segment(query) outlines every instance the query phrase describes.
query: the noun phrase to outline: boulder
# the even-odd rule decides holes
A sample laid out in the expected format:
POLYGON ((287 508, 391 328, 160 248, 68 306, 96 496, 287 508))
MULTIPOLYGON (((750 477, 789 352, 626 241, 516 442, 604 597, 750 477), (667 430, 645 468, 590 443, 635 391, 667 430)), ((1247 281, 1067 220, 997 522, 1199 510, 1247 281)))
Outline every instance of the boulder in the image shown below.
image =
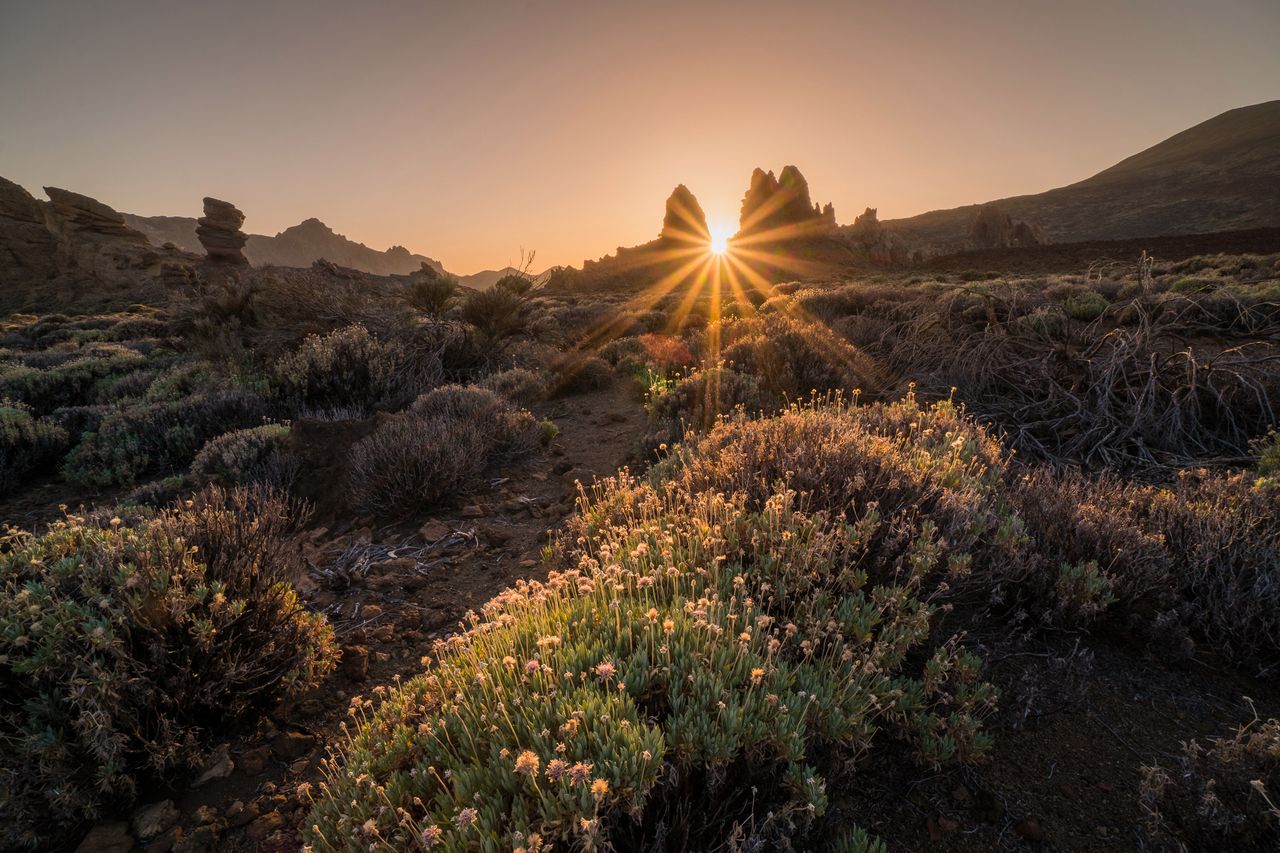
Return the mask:
POLYGON ((1042 228, 1032 223, 1013 220, 1011 216, 996 204, 985 204, 978 209, 971 224, 968 237, 970 247, 974 249, 994 249, 1044 245, 1046 241, 1042 228))

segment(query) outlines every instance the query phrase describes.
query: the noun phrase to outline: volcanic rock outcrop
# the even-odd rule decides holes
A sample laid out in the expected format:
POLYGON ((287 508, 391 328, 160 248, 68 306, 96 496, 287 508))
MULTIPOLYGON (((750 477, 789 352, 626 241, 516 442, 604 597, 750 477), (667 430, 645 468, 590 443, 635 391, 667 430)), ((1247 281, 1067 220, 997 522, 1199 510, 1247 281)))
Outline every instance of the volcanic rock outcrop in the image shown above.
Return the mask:
POLYGON ((797 167, 788 164, 776 178, 772 171, 766 172, 758 168, 753 171, 748 189, 743 199, 740 215, 740 235, 772 240, 787 240, 826 235, 835 230, 836 224, 833 204, 822 206, 812 202, 807 181, 797 167))
POLYGON ((44 297, 70 304, 82 299, 106 299, 114 291, 136 290, 140 294, 150 286, 166 287, 190 279, 194 257, 177 249, 153 247, 142 233, 125 224, 124 216, 109 206, 87 196, 54 187, 45 187, 49 202, 39 201, 17 184, 0 177, 0 308, 21 305, 38 292, 44 297))
POLYGON ((897 236, 885 229, 879 220, 877 209, 868 207, 863 214, 858 215, 845 232, 850 242, 857 251, 865 254, 866 258, 875 264, 888 266, 906 262, 908 253, 905 244, 897 236))
POLYGON ((1043 232, 1037 225, 1023 221, 1016 221, 1000 207, 994 204, 986 204, 979 208, 970 227, 969 240, 972 248, 979 249, 1008 248, 1038 246, 1046 242, 1043 232))
POLYGON ((689 243, 707 243, 710 239, 710 232, 704 211, 691 191, 681 183, 673 190, 666 203, 660 239, 666 242, 689 243))
POLYGON ((245 220, 244 214, 231 203, 206 196, 203 201, 204 216, 198 220, 196 232, 201 244, 205 249, 210 262, 245 266, 249 263, 242 252, 248 237, 240 230, 245 220))

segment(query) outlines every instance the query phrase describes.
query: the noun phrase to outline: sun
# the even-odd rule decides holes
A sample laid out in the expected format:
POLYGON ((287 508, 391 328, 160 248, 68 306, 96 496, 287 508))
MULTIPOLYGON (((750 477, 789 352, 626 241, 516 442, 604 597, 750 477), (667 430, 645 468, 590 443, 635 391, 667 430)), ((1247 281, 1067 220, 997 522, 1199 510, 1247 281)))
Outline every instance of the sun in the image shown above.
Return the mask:
POLYGON ((729 249, 729 240, 732 235, 732 229, 726 226, 720 225, 710 226, 711 240, 709 246, 709 251, 713 254, 723 256, 729 249))

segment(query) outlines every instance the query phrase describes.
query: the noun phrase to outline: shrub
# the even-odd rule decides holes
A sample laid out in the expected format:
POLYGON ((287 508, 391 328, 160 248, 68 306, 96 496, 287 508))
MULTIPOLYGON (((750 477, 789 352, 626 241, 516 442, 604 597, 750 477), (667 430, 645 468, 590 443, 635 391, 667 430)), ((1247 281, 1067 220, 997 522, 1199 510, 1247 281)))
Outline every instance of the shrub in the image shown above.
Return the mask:
POLYGON ((517 405, 527 406, 545 400, 549 394, 548 377, 544 373, 522 368, 512 368, 487 376, 481 384, 505 399, 517 405))
POLYGON ((300 567, 300 553, 290 531, 295 510, 273 493, 212 490, 130 527, 115 520, 100 526, 71 515, 39 534, 8 530, 0 554, 0 682, 7 700, 0 708, 0 809, 8 818, 1 830, 4 848, 52 848, 84 822, 126 808, 144 779, 199 767, 212 730, 310 687, 334 666, 333 634, 323 618, 304 610, 288 581, 300 567))
POLYGON ((681 439, 685 429, 706 430, 716 422, 717 417, 741 408, 750 414, 759 413, 762 402, 759 382, 753 376, 740 373, 722 364, 691 372, 688 376, 671 381, 658 381, 651 385, 646 407, 653 425, 668 430, 659 440, 669 443, 681 439))
POLYGON ((1077 321, 1090 322, 1102 316, 1110 305, 1105 297, 1095 291, 1086 291, 1069 297, 1063 302, 1064 309, 1068 316, 1077 321))
POLYGON ((279 424, 265 424, 260 426, 227 432, 212 439, 203 446, 192 461, 191 474, 200 482, 215 482, 225 485, 247 485, 253 483, 262 483, 284 488, 291 487, 297 473, 297 462, 288 451, 289 426, 279 424))
POLYGON ((502 290, 520 297, 526 296, 533 290, 535 283, 529 276, 519 273, 510 273, 499 278, 492 287, 495 289, 502 290))
POLYGON ((1273 719, 1262 722, 1255 720, 1231 737, 1213 739, 1207 750, 1194 740, 1184 744, 1173 775, 1158 765, 1144 767, 1139 799, 1146 817, 1146 828, 1156 849, 1173 851, 1200 850, 1269 851, 1280 848, 1280 721, 1273 719))
POLYGON ((15 365, 0 369, 0 399, 6 398, 24 403, 37 415, 45 414, 59 407, 97 403, 97 392, 103 381, 137 370, 146 363, 145 357, 135 353, 122 352, 110 356, 77 358, 52 367, 44 368, 15 365))
POLYGON ((647 348, 640 338, 635 336, 615 338, 600 348, 598 355, 613 366, 628 371, 632 371, 643 366, 647 348))
POLYGON ((1215 289, 1214 283, 1208 280, 1193 278, 1183 278, 1174 282, 1169 288, 1170 292, 1179 294, 1188 295, 1204 293, 1209 292, 1215 289))
MULTIPOLYGON (((558 849, 713 849, 736 830, 748 837, 743 849, 794 849, 827 808, 824 774, 859 761, 898 738, 926 766, 977 760, 990 745, 978 722, 994 701, 992 690, 977 677, 980 661, 951 642, 927 645, 934 609, 914 592, 932 564, 936 541, 925 522, 882 536, 873 505, 863 506, 852 524, 800 509, 805 500, 782 486, 753 501, 745 495, 689 490, 687 481, 648 485, 623 476, 580 501, 580 515, 562 542, 561 565, 545 583, 522 582, 487 605, 465 634, 437 644, 428 671, 390 692, 381 708, 365 702, 354 710, 361 725, 342 746, 310 814, 304 840, 316 850, 392 850, 437 843, 446 849, 554 845, 558 849), (900 564, 896 579, 872 579, 864 565, 900 564)), ((856 850, 873 843, 858 832, 856 850)))
POLYGON ((9 494, 18 488, 25 476, 56 460, 68 447, 68 432, 53 422, 43 419, 36 420, 23 404, 4 401, 0 403, 0 495, 9 494))
POLYGON ((614 380, 614 372, 609 363, 601 358, 580 353, 566 353, 549 365, 556 376, 554 392, 558 394, 571 394, 588 392, 606 387, 614 380))
POLYGON ((870 392, 880 386, 879 370, 872 359, 825 326, 775 314, 723 325, 723 360, 737 371, 755 376, 765 396, 765 404, 775 408, 783 406, 789 401, 807 398, 813 392, 864 390, 870 392))
POLYGON ((469 292, 463 299, 460 312, 463 319, 475 327, 491 345, 524 330, 527 319, 527 306, 523 297, 507 288, 501 288, 496 286, 488 290, 469 292))
POLYGON ((453 276, 438 274, 433 275, 425 275, 412 284, 409 297, 410 304, 415 308, 426 313, 434 315, 442 314, 456 295, 458 290, 458 282, 453 276))
POLYGON ((1273 429, 1266 436, 1254 441, 1252 449, 1258 456, 1256 468, 1259 479, 1256 485, 1260 488, 1267 488, 1280 486, 1280 433, 1273 429))
POLYGON ((62 473, 72 485, 82 488, 99 488, 134 484, 143 475, 185 469, 197 452, 211 439, 231 429, 259 424, 268 413, 266 405, 260 398, 242 391, 225 391, 194 395, 177 401, 138 404, 107 414, 96 431, 86 434, 65 460, 62 473))
POLYGON ((367 413, 392 394, 402 352, 393 344, 387 344, 372 336, 364 326, 356 324, 324 335, 309 335, 296 351, 281 358, 274 367, 273 390, 282 403, 292 412, 354 407, 367 413))
POLYGON ((533 451, 538 440, 537 422, 528 412, 515 410, 490 390, 472 386, 443 386, 419 398, 408 411, 386 418, 375 431, 352 448, 350 463, 351 492, 355 505, 363 511, 405 516, 447 498, 471 484, 495 462, 516 459, 533 451))
POLYGON ((638 341, 643 348, 645 364, 656 372, 668 374, 693 366, 696 360, 691 352, 679 338, 670 335, 654 334, 644 334, 639 337, 638 341))

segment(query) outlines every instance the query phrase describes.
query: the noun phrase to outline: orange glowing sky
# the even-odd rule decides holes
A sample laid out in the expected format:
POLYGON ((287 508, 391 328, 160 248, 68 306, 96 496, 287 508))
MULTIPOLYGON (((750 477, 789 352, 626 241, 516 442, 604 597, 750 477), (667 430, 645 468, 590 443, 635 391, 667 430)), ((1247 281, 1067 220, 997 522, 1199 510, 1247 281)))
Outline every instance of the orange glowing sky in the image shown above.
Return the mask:
POLYGON ((475 0, 442 2, 61 2, 0 1, 0 173, 38 194, 43 184, 74 188, 130 213, 196 216, 204 194, 230 199, 247 213, 246 231, 272 234, 311 215, 375 249, 399 243, 464 273, 517 261, 521 247, 538 249, 538 265, 571 264, 656 237, 666 196, 677 183, 687 183, 716 225, 732 227, 752 167, 800 166, 819 201, 832 201, 843 223, 870 204, 886 218, 1050 188, 1086 177, 1137 151, 1226 109, 1280 97, 1280 6, 1273 0, 1204 2, 1026 2, 807 3, 475 0))

